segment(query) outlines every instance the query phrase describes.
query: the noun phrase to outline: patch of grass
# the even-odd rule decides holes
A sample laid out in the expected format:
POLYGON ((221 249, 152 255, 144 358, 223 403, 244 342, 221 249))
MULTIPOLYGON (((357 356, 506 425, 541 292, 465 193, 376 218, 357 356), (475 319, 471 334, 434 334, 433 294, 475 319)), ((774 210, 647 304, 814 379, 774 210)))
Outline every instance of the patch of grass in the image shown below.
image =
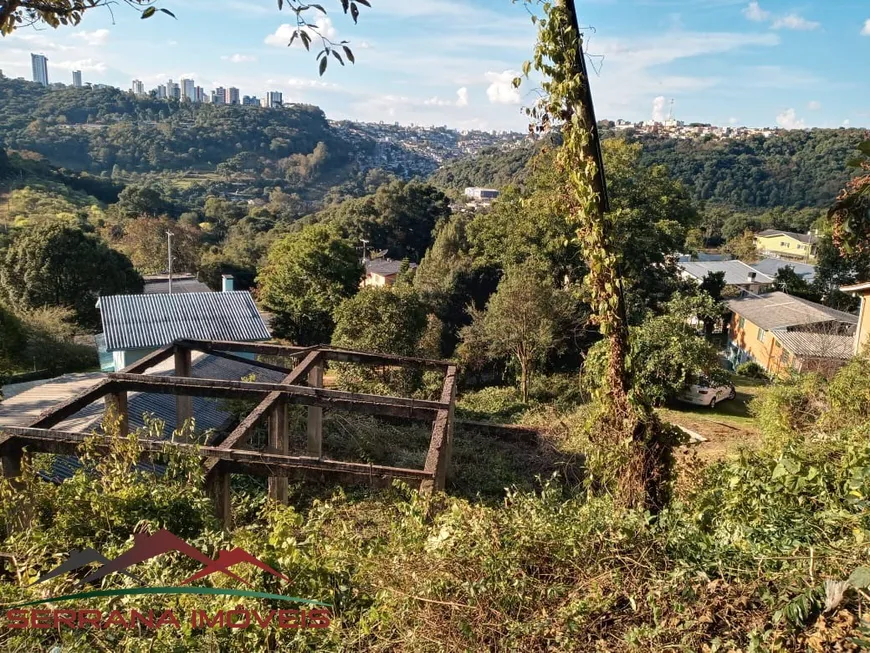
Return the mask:
POLYGON ((674 401, 660 411, 664 415, 671 413, 690 414, 698 418, 713 421, 723 422, 741 428, 755 428, 755 419, 749 409, 749 403, 769 384, 765 381, 733 375, 731 379, 737 392, 735 399, 717 403, 715 408, 700 406, 674 401))

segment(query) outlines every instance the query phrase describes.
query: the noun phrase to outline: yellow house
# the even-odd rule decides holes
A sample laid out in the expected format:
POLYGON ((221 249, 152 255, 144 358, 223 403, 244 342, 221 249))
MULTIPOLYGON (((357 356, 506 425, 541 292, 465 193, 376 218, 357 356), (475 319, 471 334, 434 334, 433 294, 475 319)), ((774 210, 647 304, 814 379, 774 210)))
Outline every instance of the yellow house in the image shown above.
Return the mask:
POLYGON ((734 367, 748 361, 754 361, 770 373, 776 375, 792 370, 800 372, 815 371, 828 375, 834 372, 853 356, 856 316, 780 292, 775 292, 762 295, 748 295, 728 301, 727 305, 733 314, 729 326, 728 358, 734 367))
POLYGON ((862 283, 841 287, 841 291, 852 294, 857 295, 861 297, 861 305, 857 330, 855 341, 855 354, 865 351, 870 351, 867 346, 870 346, 870 282, 864 282, 862 283))
POLYGON ((815 256, 815 250, 817 239, 814 234, 802 234, 778 230, 769 229, 757 233, 755 238, 756 248, 762 256, 772 256, 806 261, 815 256))

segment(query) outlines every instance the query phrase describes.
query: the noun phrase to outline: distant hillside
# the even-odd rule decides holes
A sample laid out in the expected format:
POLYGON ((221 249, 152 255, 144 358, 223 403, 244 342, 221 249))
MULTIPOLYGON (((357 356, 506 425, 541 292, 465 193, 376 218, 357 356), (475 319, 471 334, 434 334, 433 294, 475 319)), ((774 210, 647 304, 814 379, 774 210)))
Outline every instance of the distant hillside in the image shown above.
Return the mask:
MULTIPOLYGON (((855 155, 857 144, 866 138, 866 131, 857 129, 817 129, 819 130, 782 132, 766 139, 762 136, 728 140, 685 140, 646 135, 628 136, 644 145, 642 162, 649 165, 663 164, 689 188, 694 199, 724 205, 743 210, 755 209, 825 207, 830 205, 851 174, 846 162, 855 155)), ((534 147, 528 146, 506 151, 493 149, 446 164, 431 176, 432 183, 444 189, 456 192, 467 186, 502 187, 511 183, 521 183, 525 174, 524 167, 535 151, 534 147)), ((605 138, 613 137, 612 133, 604 133, 605 138)))
POLYGON ((460 191, 467 187, 493 187, 500 188, 513 183, 520 183, 526 175, 526 165, 536 148, 531 145, 523 145, 509 150, 489 148, 474 156, 463 158, 446 164, 438 169, 430 178, 431 183, 446 190, 460 191))

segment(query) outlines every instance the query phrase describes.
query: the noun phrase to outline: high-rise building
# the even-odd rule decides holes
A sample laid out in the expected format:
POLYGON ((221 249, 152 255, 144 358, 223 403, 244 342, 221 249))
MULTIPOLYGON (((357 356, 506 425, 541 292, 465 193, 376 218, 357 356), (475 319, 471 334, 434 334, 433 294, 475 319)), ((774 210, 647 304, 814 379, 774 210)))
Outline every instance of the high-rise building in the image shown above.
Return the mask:
POLYGON ((220 104, 222 105, 227 103, 227 94, 226 89, 222 87, 217 87, 212 93, 212 104, 220 104))
POLYGON ((78 70, 74 70, 72 73, 73 86, 77 88, 82 87, 82 73, 78 70))
POLYGON ((240 105, 240 93, 239 89, 231 86, 228 90, 227 99, 227 103, 233 105, 240 105))
POLYGON ((194 90, 194 103, 203 103, 207 101, 207 96, 205 90, 200 86, 196 86, 194 90))
POLYGON ((167 90, 167 86, 162 84, 157 87, 156 91, 156 95, 157 99, 165 99, 168 97, 167 90))
POLYGON ((283 96, 281 92, 275 91, 267 92, 264 101, 264 106, 268 108, 275 108, 283 106, 283 96))
POLYGON ((44 86, 48 86, 48 60, 44 55, 38 54, 31 54, 32 60, 33 81, 41 84, 44 86))
POLYGON ((195 84, 194 80, 188 79, 182 79, 180 83, 181 87, 181 99, 186 100, 191 102, 195 102, 195 84))
POLYGON ((166 95, 168 99, 181 100, 181 89, 178 83, 174 83, 170 78, 166 84, 166 95))
POLYGON ((260 99, 255 96, 249 96, 245 95, 242 100, 242 104, 246 106, 260 106, 260 99))
POLYGON ((145 95, 144 85, 142 81, 134 79, 131 86, 131 92, 137 96, 141 96, 145 95))

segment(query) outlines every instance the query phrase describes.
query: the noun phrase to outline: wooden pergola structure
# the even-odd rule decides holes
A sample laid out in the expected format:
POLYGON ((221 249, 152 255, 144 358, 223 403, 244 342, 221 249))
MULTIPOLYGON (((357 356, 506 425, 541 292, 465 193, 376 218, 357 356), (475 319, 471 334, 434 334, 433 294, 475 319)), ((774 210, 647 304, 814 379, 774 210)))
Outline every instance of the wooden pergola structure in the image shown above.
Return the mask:
POLYGON ((103 438, 107 447, 110 437, 52 429, 96 400, 105 400, 106 414, 116 417, 121 435, 129 435, 127 396, 131 392, 176 395, 177 429, 193 416, 191 397, 235 399, 260 399, 259 403, 217 447, 146 439, 139 440, 145 455, 162 452, 168 446, 194 450, 203 458, 208 489, 218 516, 227 527, 231 524, 230 475, 236 473, 267 477, 270 497, 286 504, 288 496, 288 478, 329 478, 341 483, 358 483, 380 486, 399 479, 418 484, 422 493, 444 489, 451 457, 456 387, 456 368, 451 362, 377 354, 323 346, 303 348, 273 344, 224 341, 179 340, 154 352, 117 373, 111 373, 89 389, 44 412, 24 427, 0 427, 0 460, 4 477, 15 477, 21 474, 21 461, 26 452, 75 454, 85 438, 103 438), (330 460, 322 456, 323 408, 433 422, 432 434, 424 469, 412 469, 330 460), (440 401, 431 401, 355 393, 322 388, 325 363, 330 362, 436 370, 445 373, 440 401), (191 377, 191 353, 195 351, 286 374, 281 383, 249 382, 191 377), (288 405, 307 405, 307 450, 304 456, 289 456, 288 405), (264 453, 244 448, 256 427, 268 423, 269 445, 264 453), (146 371, 174 356, 175 376, 145 375, 146 371), (239 354, 289 358, 297 362, 292 368, 244 357, 239 354))

